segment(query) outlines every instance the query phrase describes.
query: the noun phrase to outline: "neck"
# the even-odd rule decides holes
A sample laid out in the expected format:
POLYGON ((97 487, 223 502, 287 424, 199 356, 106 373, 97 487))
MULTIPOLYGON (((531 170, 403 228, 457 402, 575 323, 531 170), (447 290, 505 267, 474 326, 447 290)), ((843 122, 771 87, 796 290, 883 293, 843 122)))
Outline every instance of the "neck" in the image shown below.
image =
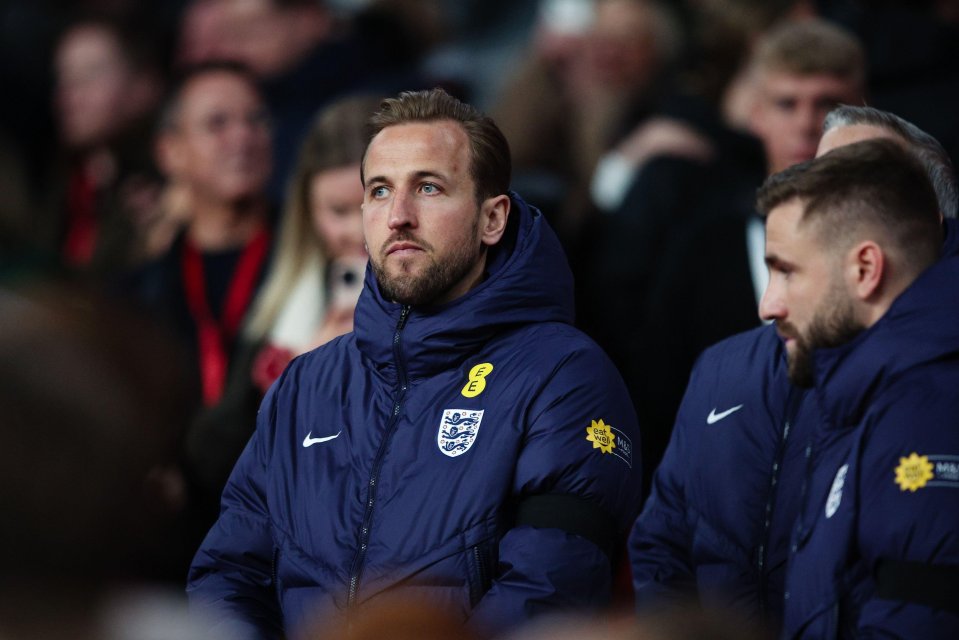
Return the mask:
POLYGON ((214 251, 238 248, 247 244, 260 229, 266 216, 266 206, 262 200, 258 199, 237 204, 200 207, 195 211, 187 231, 189 238, 200 251, 214 251))

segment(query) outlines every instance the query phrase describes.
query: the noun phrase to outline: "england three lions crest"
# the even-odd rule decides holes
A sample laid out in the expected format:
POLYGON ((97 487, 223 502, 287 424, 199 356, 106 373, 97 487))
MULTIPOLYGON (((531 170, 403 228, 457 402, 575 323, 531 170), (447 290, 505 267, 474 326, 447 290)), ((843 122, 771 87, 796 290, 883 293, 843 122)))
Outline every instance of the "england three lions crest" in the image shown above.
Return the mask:
POLYGON ((440 451, 447 456, 454 457, 461 455, 470 449, 476 438, 480 427, 484 410, 446 409, 443 413, 437 436, 437 444, 440 451))

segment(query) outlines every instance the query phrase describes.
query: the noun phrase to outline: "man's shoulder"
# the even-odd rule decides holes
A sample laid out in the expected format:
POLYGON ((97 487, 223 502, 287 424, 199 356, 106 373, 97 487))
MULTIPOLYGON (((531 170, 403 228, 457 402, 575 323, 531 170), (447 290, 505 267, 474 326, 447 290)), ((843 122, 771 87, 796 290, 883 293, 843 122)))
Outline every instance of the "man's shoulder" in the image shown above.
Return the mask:
POLYGON ((956 392, 959 387, 959 360, 952 358, 937 362, 929 362, 909 370, 887 381, 873 398, 867 414, 872 416, 878 431, 869 437, 874 438, 914 440, 918 438, 940 441, 945 438, 959 446, 959 432, 951 427, 959 420, 959 396, 956 392))
POLYGON ((500 336, 503 345, 509 348, 517 348, 521 350, 530 366, 556 366, 562 364, 572 364, 578 361, 586 362, 600 366, 613 365, 605 351, 588 335, 574 326, 560 322, 543 322, 528 325, 500 336))
POLYGON ((353 333, 349 333, 338 337, 320 346, 295 357, 289 364, 281 379, 281 383, 290 378, 300 380, 306 378, 322 377, 335 372, 344 372, 351 362, 358 361, 360 357, 353 333))
POLYGON ((749 366, 764 365, 778 358, 783 358, 782 340, 778 337, 774 325, 764 325, 733 335, 718 342, 705 349, 699 359, 697 366, 715 365, 719 364, 749 366))
POLYGON ((706 349, 699 358, 692 372, 682 404, 677 424, 689 421, 698 424, 704 420, 710 425, 717 420, 717 416, 724 417, 723 411, 734 408, 740 419, 744 416, 762 417, 775 423, 787 409, 791 386, 789 382, 781 342, 773 327, 765 326, 732 336, 706 349))

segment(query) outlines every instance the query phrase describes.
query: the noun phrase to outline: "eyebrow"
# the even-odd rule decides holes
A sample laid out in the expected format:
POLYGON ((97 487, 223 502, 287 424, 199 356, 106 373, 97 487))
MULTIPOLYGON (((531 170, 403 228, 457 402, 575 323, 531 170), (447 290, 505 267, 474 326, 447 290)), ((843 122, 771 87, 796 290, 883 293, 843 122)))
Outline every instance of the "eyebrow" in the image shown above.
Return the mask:
MULTIPOLYGON (((433 178, 448 182, 449 178, 444 174, 434 170, 419 170, 407 175, 414 179, 433 178)), ((372 176, 366 180, 366 184, 377 183, 388 183, 392 182, 385 176, 380 175, 376 176, 372 176)))
POLYGON ((788 261, 784 260, 772 252, 765 255, 764 261, 767 267, 771 269, 776 268, 790 268, 796 266, 788 261))

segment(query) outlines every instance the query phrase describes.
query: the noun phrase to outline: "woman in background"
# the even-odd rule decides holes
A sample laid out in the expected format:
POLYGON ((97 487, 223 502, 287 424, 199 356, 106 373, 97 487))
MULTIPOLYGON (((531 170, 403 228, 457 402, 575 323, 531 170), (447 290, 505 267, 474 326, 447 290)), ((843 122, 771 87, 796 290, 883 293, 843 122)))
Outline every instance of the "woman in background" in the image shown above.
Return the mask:
POLYGON ((343 99, 322 110, 303 145, 288 191, 286 207, 283 215, 274 266, 260 294, 247 329, 248 340, 262 345, 253 363, 253 380, 262 391, 266 390, 292 358, 352 330, 354 308, 362 286, 367 257, 363 236, 361 207, 363 192, 360 176, 360 164, 367 142, 366 120, 378 106, 379 100, 363 96, 343 99))

